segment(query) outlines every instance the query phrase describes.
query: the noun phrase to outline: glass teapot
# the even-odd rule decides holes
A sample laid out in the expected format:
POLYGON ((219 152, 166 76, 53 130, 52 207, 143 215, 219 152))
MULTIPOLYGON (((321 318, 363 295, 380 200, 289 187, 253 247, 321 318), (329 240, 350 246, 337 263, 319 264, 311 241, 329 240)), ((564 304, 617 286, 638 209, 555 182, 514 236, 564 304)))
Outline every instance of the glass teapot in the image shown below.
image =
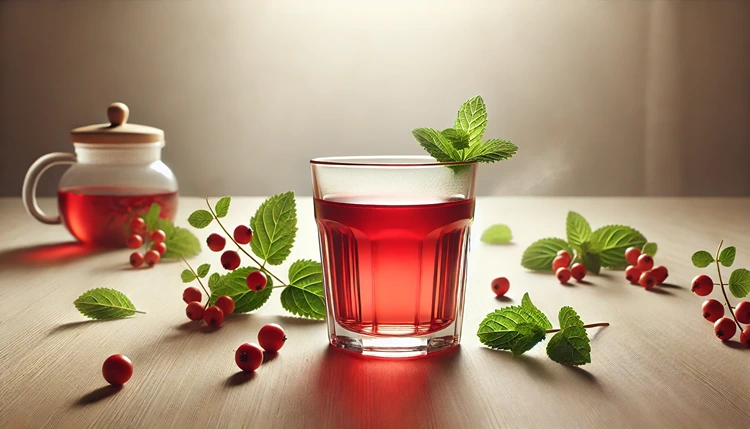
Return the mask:
POLYGON ((42 156, 32 164, 25 177, 22 194, 23 202, 29 214, 43 223, 50 224, 64 223, 68 230, 80 241, 91 245, 111 247, 125 247, 129 231, 129 223, 133 218, 146 212, 154 202, 161 206, 160 217, 173 220, 176 213, 178 201, 178 187, 176 179, 172 172, 161 160, 161 150, 164 146, 164 132, 160 129, 128 123, 129 109, 124 103, 112 103, 107 110, 109 124, 97 124, 74 129, 69 133, 76 153, 52 153, 42 156), (61 164, 73 164, 62 177, 58 186, 58 216, 50 216, 42 212, 36 200, 36 189, 39 178, 48 168, 61 164))

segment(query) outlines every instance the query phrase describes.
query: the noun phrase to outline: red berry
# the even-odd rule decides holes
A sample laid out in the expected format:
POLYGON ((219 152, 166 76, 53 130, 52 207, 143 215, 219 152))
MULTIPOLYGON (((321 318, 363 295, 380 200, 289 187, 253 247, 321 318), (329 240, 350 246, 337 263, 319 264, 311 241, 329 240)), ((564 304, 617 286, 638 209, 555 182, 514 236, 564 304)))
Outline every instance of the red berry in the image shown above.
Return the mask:
POLYGON ((557 253, 557 257, 563 257, 566 261, 565 266, 568 266, 570 263, 572 259, 571 255, 570 254, 567 250, 561 250, 557 253))
POLYGON ((653 274, 649 271, 642 273, 638 283, 643 287, 646 289, 651 289, 655 284, 655 279, 653 274))
POLYGON ((571 276, 571 272, 568 268, 564 267, 563 267, 556 269, 556 276, 559 282, 563 284, 568 282, 570 280, 571 276))
POLYGON ((143 264, 144 260, 144 256, 140 253, 139 252, 135 252, 130 255, 130 256, 129 260, 131 265, 135 268, 139 267, 143 264))
POLYGON ((136 217, 131 220, 129 225, 129 229, 131 233, 135 234, 144 235, 147 231, 146 225, 144 220, 140 217, 136 217))
POLYGON ((151 233, 150 238, 151 241, 156 244, 161 243, 163 243, 166 239, 166 235, 164 231, 160 230, 156 230, 151 233))
POLYGON ((195 301, 202 302, 202 292, 197 288, 192 286, 186 288, 183 292, 183 301, 186 303, 190 303, 195 301))
POLYGON ((638 257, 637 264, 636 266, 643 272, 644 271, 648 271, 652 269, 654 264, 654 260, 651 256, 646 254, 642 254, 642 255, 638 257))
POLYGON ((703 274, 696 276, 693 280, 691 289, 696 295, 700 296, 704 296, 708 295, 712 292, 713 288, 713 281, 708 275, 703 274))
POLYGON ((739 322, 745 324, 750 324, 750 302, 746 301, 741 301, 736 307, 734 311, 736 317, 739 322))
POLYGON ((638 259, 641 255, 641 251, 639 248, 633 247, 629 247, 625 252, 625 256, 626 260, 629 265, 636 266, 637 264, 638 259))
POLYGON ((220 259, 222 266, 227 270, 234 270, 238 268, 241 261, 239 256, 237 252, 230 250, 226 250, 222 255, 220 259))
POLYGON ((123 385, 132 377, 133 371, 133 365, 129 358, 120 354, 115 354, 110 356, 103 362, 102 373, 107 382, 113 385, 123 385))
POLYGON ((719 319, 724 316, 725 312, 724 307, 722 303, 714 299, 709 299, 703 303, 702 307, 703 317, 711 322, 715 322, 719 319))
POLYGON ((561 256, 556 256, 553 261, 552 264, 552 270, 556 272, 559 268, 567 268, 570 262, 570 259, 566 259, 565 257, 561 256))
POLYGON ((256 344, 244 343, 238 347, 235 353, 235 361, 237 365, 241 370, 250 372, 256 370, 263 363, 263 350, 256 344))
POLYGON ((189 319, 195 321, 202 320, 204 317, 204 306, 198 301, 194 301, 187 304, 186 310, 186 314, 189 319))
POLYGON ((659 285, 663 284, 666 280, 668 276, 668 271, 666 267, 662 266, 654 267, 651 271, 654 276, 656 284, 659 285))
POLYGON ((258 342, 263 349, 268 352, 276 352, 283 347, 287 338, 284 329, 278 324, 270 323, 272 324, 267 324, 260 329, 258 333, 258 342))
POLYGON ((740 334, 740 342, 747 347, 750 348, 750 326, 747 326, 740 334))
POLYGON ((228 296, 221 296, 216 299, 215 305, 220 308, 225 315, 231 314, 234 310, 235 304, 232 298, 228 296))
POLYGON ((508 292, 510 285, 509 280, 504 277, 498 277, 493 280, 491 284, 492 289, 494 293, 498 296, 504 296, 508 292))
POLYGON ((249 273, 247 278, 246 283, 249 289, 258 292, 262 291, 266 287, 267 283, 267 276, 261 271, 257 270, 249 273))
POLYGON ((243 225, 239 225, 234 229, 233 236, 235 241, 240 244, 247 244, 251 242, 253 236, 253 232, 251 228, 247 226, 243 225))
POLYGON ((166 244, 163 242, 159 243, 158 243, 152 246, 152 250, 154 250, 158 252, 160 256, 163 256, 167 249, 166 244))
POLYGON ((145 254, 144 258, 146 263, 149 267, 151 267, 160 261, 161 256, 158 251, 154 250, 150 250, 145 253, 145 254))
POLYGON ((209 306, 204 312, 204 320, 208 325, 213 326, 219 326, 223 323, 224 319, 224 314, 220 307, 214 306, 209 306))
POLYGON ((724 317, 714 322, 714 331, 716 336, 723 341, 726 341, 730 339, 735 335, 737 326, 733 320, 725 317, 724 317))
POLYGON ((135 249, 139 248, 143 243, 143 239, 140 235, 136 234, 131 234, 127 239, 126 243, 128 248, 135 249))
POLYGON ((625 270, 626 278, 631 284, 638 284, 642 274, 642 271, 636 267, 631 265, 625 270))
POLYGON ((575 263, 570 270, 571 272, 571 276, 579 282, 583 280, 583 279, 587 274, 587 270, 583 264, 581 263, 575 263))
POLYGON ((222 251, 224 248, 226 243, 226 239, 222 236, 216 233, 211 233, 208 237, 206 241, 207 245, 212 251, 217 252, 222 251))

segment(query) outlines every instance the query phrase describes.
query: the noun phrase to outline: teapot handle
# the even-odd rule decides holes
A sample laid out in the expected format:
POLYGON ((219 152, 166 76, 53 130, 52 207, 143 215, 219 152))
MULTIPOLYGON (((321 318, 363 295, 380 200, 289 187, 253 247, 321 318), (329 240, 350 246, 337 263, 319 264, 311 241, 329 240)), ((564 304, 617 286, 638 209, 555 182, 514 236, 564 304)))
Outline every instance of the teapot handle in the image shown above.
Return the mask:
POLYGON ((28 213, 41 222, 47 224, 57 224, 61 223, 61 219, 59 215, 55 216, 49 216, 43 213, 38 204, 36 197, 36 190, 40 176, 48 169, 53 166, 63 164, 74 164, 76 161, 76 154, 56 152, 58 153, 50 153, 43 156, 38 159, 32 164, 27 173, 23 184, 22 197, 23 203, 28 213))

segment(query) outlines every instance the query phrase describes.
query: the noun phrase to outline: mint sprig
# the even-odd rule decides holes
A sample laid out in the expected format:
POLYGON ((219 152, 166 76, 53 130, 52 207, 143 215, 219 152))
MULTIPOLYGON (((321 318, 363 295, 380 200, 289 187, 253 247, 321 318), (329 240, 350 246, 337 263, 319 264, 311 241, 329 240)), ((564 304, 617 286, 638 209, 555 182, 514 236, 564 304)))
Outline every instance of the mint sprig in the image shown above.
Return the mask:
POLYGON ((490 244, 505 244, 509 243, 512 239, 512 233, 510 229, 507 225, 501 224, 496 224, 487 228, 483 233, 480 239, 483 242, 490 244))
POLYGON ((146 214, 142 216, 148 231, 150 233, 156 230, 162 230, 166 235, 165 243, 167 250, 161 257, 163 259, 177 259, 183 257, 190 257, 195 256, 201 252, 201 246, 196 236, 186 229, 175 226, 173 222, 168 219, 160 218, 161 207, 158 203, 153 203, 146 214))
POLYGON ((115 319, 120 319, 132 316, 136 313, 145 313, 136 309, 130 300, 123 293, 113 289, 105 288, 96 288, 85 292, 73 302, 78 311, 88 318, 100 320, 115 319))

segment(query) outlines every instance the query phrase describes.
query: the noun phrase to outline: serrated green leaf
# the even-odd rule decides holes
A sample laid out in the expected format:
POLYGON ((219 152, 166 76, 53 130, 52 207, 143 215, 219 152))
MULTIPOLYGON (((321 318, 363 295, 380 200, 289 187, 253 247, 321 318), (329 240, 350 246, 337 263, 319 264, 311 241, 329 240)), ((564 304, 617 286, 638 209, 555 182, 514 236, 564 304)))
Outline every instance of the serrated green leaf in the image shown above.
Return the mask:
POLYGON ((642 249, 642 253, 645 254, 649 255, 653 257, 656 255, 658 248, 657 244, 653 242, 649 242, 644 245, 642 249))
POLYGON ((207 227, 212 221, 214 219, 212 214, 206 210, 201 209, 195 211, 189 216, 188 220, 189 224, 195 228, 200 229, 207 227))
POLYGON ((234 313, 245 313, 256 310, 265 304, 271 296, 273 282, 271 276, 267 276, 267 283, 266 288, 259 292, 255 292, 247 287, 246 279, 248 274, 253 271, 258 271, 257 267, 242 267, 220 277, 216 282, 211 290, 210 303, 213 305, 218 297, 224 295, 228 296, 234 300, 235 306, 234 313))
POLYGON ((486 229, 483 233, 481 237, 481 241, 490 244, 505 244, 509 243, 512 239, 512 233, 510 229, 507 225, 501 224, 495 224, 486 229))
POLYGON ((709 252, 705 251, 698 251, 693 254, 691 258, 692 262, 696 268, 704 268, 708 266, 714 262, 714 258, 709 252))
POLYGON ((516 153, 517 153, 518 147, 510 141, 499 139, 492 139, 487 141, 477 143, 472 145, 465 151, 464 158, 465 162, 481 162, 490 163, 504 160, 510 158, 516 153))
POLYGON ((750 294, 750 272, 746 269, 740 268, 735 270, 731 273, 728 286, 732 295, 738 298, 744 298, 750 294))
POLYGON ((588 272, 598 275, 601 269, 601 258, 600 254, 595 252, 596 251, 591 250, 591 243, 586 240, 578 249, 578 259, 586 268, 588 272))
POLYGON ((590 239, 592 232, 591 228, 588 222, 584 217, 577 213, 569 210, 566 221, 566 230, 568 242, 573 247, 581 246, 582 244, 590 239))
POLYGON ((215 206, 215 211, 217 218, 221 218, 225 217, 228 213, 231 201, 231 197, 225 196, 218 201, 215 206))
POLYGON ((527 310, 530 316, 534 319, 534 323, 544 329, 552 329, 552 325, 546 315, 534 305, 530 299, 529 294, 526 292, 522 298, 522 302, 521 307, 527 310))
POLYGON ((467 148, 469 145, 469 134, 462 130, 457 130, 453 128, 448 128, 440 132, 456 150, 461 150, 467 148))
POLYGON ((513 344, 510 350, 514 356, 518 356, 528 351, 545 338, 546 333, 544 329, 534 324, 528 323, 520 323, 515 328, 519 335, 513 344))
POLYGON ((548 341, 547 348, 547 353, 550 358, 555 361, 562 364, 578 366, 591 362, 590 351, 590 341, 586 333, 586 329, 579 326, 570 326, 557 333, 548 341))
POLYGON ((592 233, 591 240, 592 246, 591 250, 595 253, 599 253, 601 266, 605 268, 619 269, 624 268, 628 265, 624 255, 625 250, 629 247, 633 247, 642 248, 647 242, 646 238, 638 231, 630 227, 621 225, 608 225, 598 229, 592 233))
POLYGON ((732 246, 733 247, 727 247, 722 250, 719 256, 719 261, 723 266, 727 267, 731 267, 735 259, 736 255, 736 248, 732 246))
POLYGON ((552 263, 557 254, 561 250, 565 250, 572 254, 571 248, 565 240, 557 238, 544 238, 533 243, 524 251, 521 262, 522 266, 528 269, 538 271, 552 271, 552 263))
POLYGON ((439 131, 429 128, 418 128, 411 131, 415 138, 425 150, 439 162, 447 162, 460 161, 463 159, 452 145, 439 131))
POLYGON ((211 265, 206 263, 199 266, 197 270, 197 273, 200 278, 205 278, 208 273, 210 270, 211 265))
POLYGON ((293 314, 314 319, 324 319, 326 314, 322 275, 322 268, 320 263, 312 260, 297 260, 289 267, 289 286, 284 289, 281 294, 281 303, 284 309, 293 314))
POLYGON ((85 316, 92 319, 119 319, 129 317, 137 313, 144 313, 136 310, 131 301, 122 293, 116 290, 107 288, 96 288, 85 292, 78 298, 74 302, 75 307, 85 316))
POLYGON ((480 142, 487 125, 487 114, 485 104, 481 96, 475 96, 465 102, 459 109, 455 122, 454 128, 463 131, 468 134, 469 140, 469 144, 473 145, 480 142))
POLYGON ((214 273, 209 277, 208 282, 208 287, 210 291, 214 291, 213 290, 217 284, 221 277, 218 273, 214 273))
POLYGON ((264 201, 250 220, 250 225, 254 232, 254 236, 250 244, 252 251, 270 265, 279 265, 290 255, 297 232, 297 215, 294 194, 292 191, 275 195, 264 201))
POLYGON ((566 306, 560 309, 558 318, 560 325, 560 329, 564 329, 569 327, 576 326, 583 327, 584 324, 575 310, 572 307, 566 306))
POLYGON ((482 343, 494 349, 510 350, 515 354, 520 354, 528 350, 545 337, 544 328, 538 325, 532 311, 522 306, 508 306, 487 315, 480 325, 477 334, 482 343))
POLYGON ((153 203, 150 207, 147 213, 142 216, 143 219, 148 231, 152 231, 156 229, 155 224, 159 217, 161 210, 161 206, 157 203, 153 203))
POLYGON ((201 251, 201 245, 199 240, 193 233, 186 229, 172 226, 171 222, 165 219, 160 219, 157 223, 158 229, 164 230, 166 237, 165 244, 167 248, 166 252, 162 255, 162 259, 174 259, 183 257, 187 258, 198 255, 201 251))
POLYGON ((191 271, 188 269, 186 269, 182 271, 181 276, 183 283, 189 283, 195 280, 196 278, 195 274, 191 271))

